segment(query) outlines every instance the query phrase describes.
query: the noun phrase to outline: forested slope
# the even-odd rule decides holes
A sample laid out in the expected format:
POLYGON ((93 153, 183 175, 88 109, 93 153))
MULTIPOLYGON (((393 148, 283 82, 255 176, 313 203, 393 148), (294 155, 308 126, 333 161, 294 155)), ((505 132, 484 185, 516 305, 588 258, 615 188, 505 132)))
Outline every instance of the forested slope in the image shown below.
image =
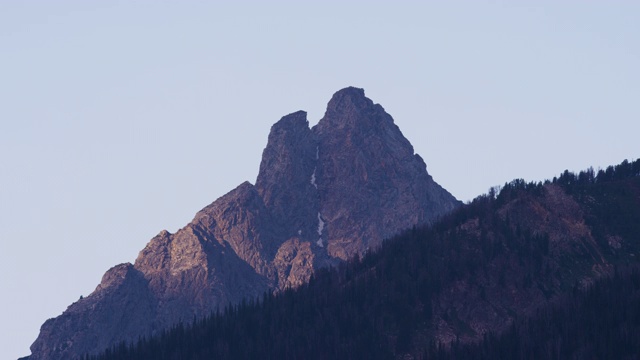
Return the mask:
POLYGON ((640 246, 640 161, 625 162, 596 173, 591 169, 575 175, 567 171, 551 181, 532 183, 516 180, 477 198, 430 227, 414 228, 386 242, 376 251, 338 267, 318 271, 308 284, 220 310, 209 317, 179 326, 156 337, 142 339, 135 345, 122 344, 93 359, 228 359, 251 358, 273 359, 348 358, 471 358, 475 359, 518 358, 625 358, 637 354, 640 280, 637 269, 640 246))

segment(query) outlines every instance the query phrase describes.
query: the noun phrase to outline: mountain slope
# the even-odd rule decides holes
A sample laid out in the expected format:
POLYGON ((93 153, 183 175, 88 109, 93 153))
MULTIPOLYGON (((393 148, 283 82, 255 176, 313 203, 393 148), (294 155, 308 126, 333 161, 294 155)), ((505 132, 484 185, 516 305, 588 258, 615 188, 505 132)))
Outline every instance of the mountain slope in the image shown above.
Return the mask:
POLYGON ((455 342, 449 349, 433 344, 424 353, 424 359, 488 360, 539 359, 561 360, 566 359, 636 359, 640 351, 640 268, 636 266, 598 280, 586 289, 574 291, 561 301, 538 312, 530 318, 520 318, 501 334, 487 334, 481 342, 469 344, 455 342))
POLYGON ((362 89, 346 88, 335 93, 329 103, 325 116, 311 129, 303 111, 286 115, 272 127, 255 185, 245 182, 200 211, 191 222, 174 234, 164 231, 154 237, 140 253, 134 264, 121 264, 109 271, 93 293, 73 304, 60 316, 43 323, 40 334, 32 346, 31 360, 52 360, 73 358, 85 353, 94 353, 121 341, 134 341, 140 336, 149 336, 173 324, 209 314, 213 310, 260 294, 269 289, 280 290, 305 284, 319 268, 342 261, 380 246, 383 240, 408 227, 428 223, 459 206, 459 202, 431 179, 423 162, 383 108, 366 98, 362 89))
POLYGON ((383 244, 380 250, 335 268, 318 271, 307 285, 275 295, 270 294, 215 314, 190 326, 180 325, 156 338, 143 340, 134 348, 120 347, 93 359, 225 359, 254 358, 291 359, 306 358, 539 358, 548 354, 553 358, 583 358, 593 348, 604 358, 633 355, 634 330, 640 328, 640 309, 637 271, 640 246, 640 159, 632 163, 626 162, 596 174, 588 170, 577 175, 566 172, 558 178, 543 184, 517 180, 507 184, 497 193, 493 191, 456 210, 430 227, 415 228, 383 244), (621 306, 625 311, 602 310, 602 314, 591 314, 594 308, 621 306), (608 337, 599 339, 593 335, 600 330, 608 337), (567 327, 552 324, 567 320, 567 327), (606 285, 611 275, 614 285, 606 285), (637 269, 625 275, 629 267, 637 269))

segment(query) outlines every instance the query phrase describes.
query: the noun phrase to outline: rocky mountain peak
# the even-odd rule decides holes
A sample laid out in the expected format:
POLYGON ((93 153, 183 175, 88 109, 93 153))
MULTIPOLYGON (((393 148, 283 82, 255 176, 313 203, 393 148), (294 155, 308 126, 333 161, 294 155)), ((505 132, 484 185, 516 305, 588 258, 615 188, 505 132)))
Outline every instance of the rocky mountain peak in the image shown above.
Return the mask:
POLYGON ((32 360, 57 360, 99 351, 123 339, 134 340, 182 321, 187 321, 248 297, 258 296, 268 289, 277 291, 306 283, 317 268, 344 260, 380 245, 383 240, 414 225, 427 223, 458 206, 459 202, 431 178, 422 159, 414 153, 412 146, 382 107, 366 97, 363 89, 349 87, 335 93, 329 103, 324 117, 311 129, 304 110, 285 115, 271 127, 255 185, 245 182, 198 212, 192 221, 174 234, 164 231, 154 237, 140 253, 134 265, 124 264, 109 271, 96 291, 54 320, 47 322, 32 349, 32 360), (132 313, 110 321, 110 313, 132 313), (105 324, 90 321, 104 318, 105 324), (132 314, 133 308, 142 315, 132 314), (127 329, 121 335, 118 328, 127 329))
POLYGON ((358 128, 363 129, 380 127, 385 122, 394 122, 389 116, 385 117, 380 115, 386 114, 382 106, 373 103, 373 101, 366 97, 363 89, 352 87, 347 87, 335 93, 329 102, 324 116, 316 126, 320 132, 341 131, 348 129, 358 128))
POLYGON ((318 207, 316 174, 315 172, 318 153, 318 144, 315 136, 309 127, 305 112, 300 111, 284 117, 272 126, 267 145, 263 153, 260 169, 256 182, 256 188, 273 217, 283 231, 281 242, 292 236, 307 236, 314 233, 313 225, 308 219, 315 219, 318 207))
POLYGON ((432 180, 421 157, 414 153, 413 147, 395 124, 392 117, 379 105, 364 96, 364 90, 356 88, 347 88, 337 92, 330 101, 325 115, 313 129, 319 145, 316 179, 320 206, 319 213, 323 221, 329 256, 345 259, 380 245, 382 240, 395 234, 398 230, 431 221, 459 204, 452 196, 432 180))
POLYGON ((399 159, 414 155, 414 150, 412 145, 404 136, 390 115, 379 104, 375 104, 369 98, 365 97, 363 89, 349 87, 336 92, 329 103, 324 116, 313 129, 314 133, 331 146, 343 149, 349 149, 365 153, 372 151, 378 151, 377 148, 382 147, 381 154, 390 154, 399 159))
POLYGON ((374 103, 368 98, 365 95, 364 89, 353 87, 348 87, 335 92, 327 106, 327 112, 339 114, 343 114, 355 111, 361 111, 373 107, 374 103))
POLYGON ((256 182, 256 187, 265 200, 265 204, 270 204, 274 195, 269 192, 271 187, 282 181, 290 183, 299 177, 311 176, 309 162, 315 160, 316 141, 311 131, 304 111, 299 111, 283 117, 272 126, 268 139, 268 143, 263 152, 259 173, 256 182))

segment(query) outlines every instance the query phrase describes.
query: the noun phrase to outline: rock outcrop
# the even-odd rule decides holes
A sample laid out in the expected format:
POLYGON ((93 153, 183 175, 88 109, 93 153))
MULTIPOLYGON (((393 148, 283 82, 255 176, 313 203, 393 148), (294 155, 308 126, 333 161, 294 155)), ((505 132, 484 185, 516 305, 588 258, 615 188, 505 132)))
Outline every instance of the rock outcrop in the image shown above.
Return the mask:
POLYGON ((346 88, 333 95, 324 117, 311 129, 304 111, 299 111, 284 117, 272 127, 255 186, 246 182, 198 212, 192 222, 173 234, 163 230, 141 251, 135 263, 118 265, 106 273, 101 283, 91 295, 73 304, 60 316, 46 321, 32 347, 31 360, 71 359, 86 353, 95 353, 121 341, 133 341, 143 335, 150 335, 180 321, 188 321, 247 297, 255 297, 269 289, 278 290, 305 284, 317 268, 342 261, 380 245, 384 239, 414 225, 427 223, 458 206, 460 202, 431 179, 424 162, 381 106, 366 98, 362 89, 346 88))

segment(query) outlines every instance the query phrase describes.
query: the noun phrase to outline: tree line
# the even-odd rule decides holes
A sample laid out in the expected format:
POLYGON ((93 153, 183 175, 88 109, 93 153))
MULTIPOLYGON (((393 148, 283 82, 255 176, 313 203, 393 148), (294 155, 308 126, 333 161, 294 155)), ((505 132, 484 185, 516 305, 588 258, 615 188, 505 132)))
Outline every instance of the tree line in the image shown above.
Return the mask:
POLYGON ((204 318, 163 330, 157 336, 143 337, 134 343, 122 343, 96 355, 85 355, 82 360, 136 359, 140 360, 259 359, 392 359, 405 354, 424 359, 518 359, 625 358, 639 353, 640 297, 640 273, 629 254, 640 247, 640 160, 635 160, 595 172, 591 169, 577 174, 566 172, 546 183, 516 180, 477 198, 431 225, 411 229, 383 243, 380 248, 335 267, 317 270, 308 284, 274 294, 269 292, 258 298, 227 306, 204 318), (533 232, 509 217, 499 216, 497 211, 514 199, 535 199, 544 193, 544 187, 551 184, 560 186, 580 203, 596 239, 604 245, 611 233, 627 240, 625 247, 607 255, 620 271, 585 290, 572 287, 557 305, 542 308, 533 317, 519 317, 502 333, 488 333, 477 343, 457 341, 445 344, 434 341, 431 325, 436 307, 433 302, 448 285, 463 280, 485 297, 487 281, 493 281, 500 287, 539 288, 551 299, 562 290, 551 284, 572 271, 550 254, 549 234, 533 232), (462 230, 469 221, 478 221, 477 233, 472 235, 462 230))

